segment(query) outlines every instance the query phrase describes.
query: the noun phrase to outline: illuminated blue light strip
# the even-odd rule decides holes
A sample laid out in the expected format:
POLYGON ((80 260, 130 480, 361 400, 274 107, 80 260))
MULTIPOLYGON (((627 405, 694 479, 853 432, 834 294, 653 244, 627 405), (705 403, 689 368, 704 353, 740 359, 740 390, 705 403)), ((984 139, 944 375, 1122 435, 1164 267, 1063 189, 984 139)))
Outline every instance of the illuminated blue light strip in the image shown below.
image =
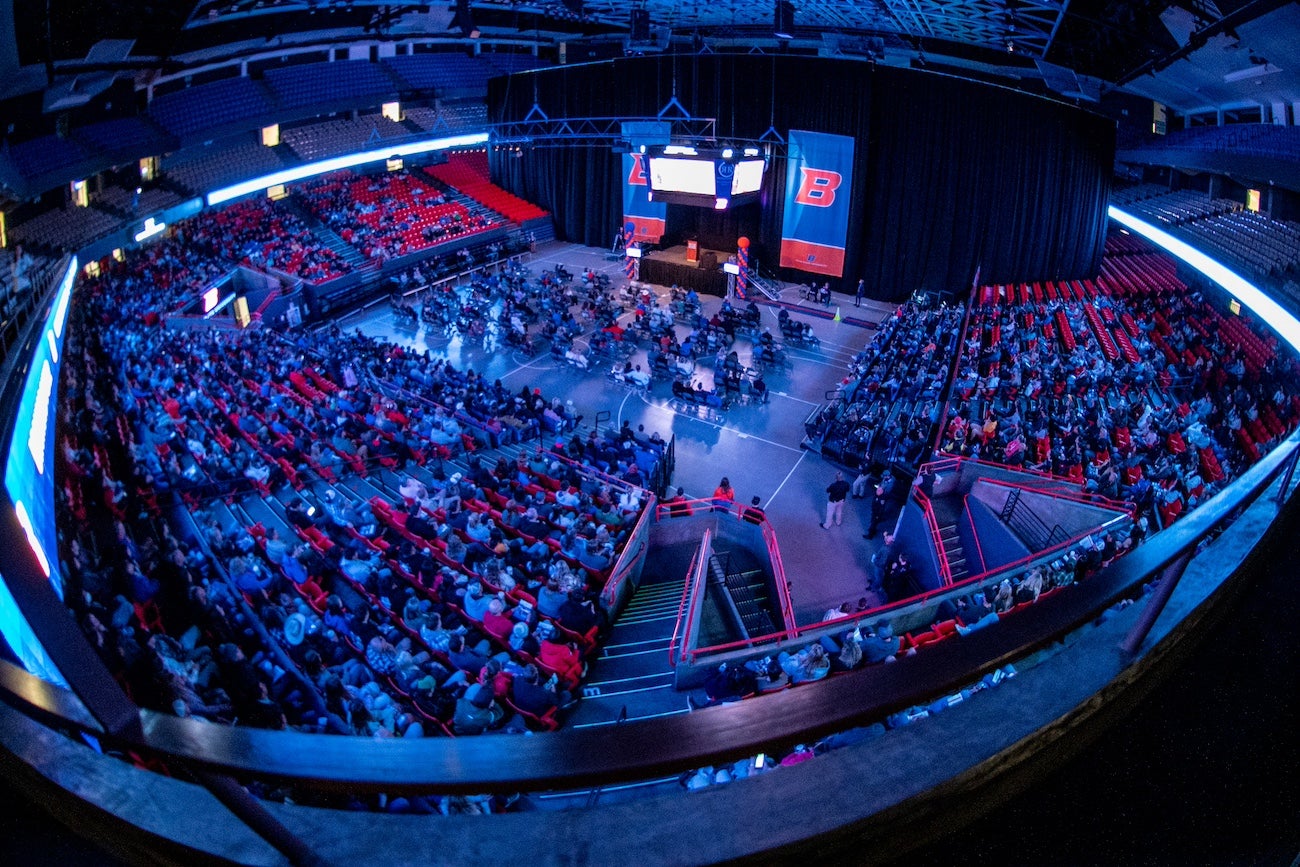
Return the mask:
POLYGON ((1257 287, 1227 267, 1183 241, 1156 227, 1114 206, 1109 206, 1108 213, 1110 218, 1156 244, 1212 280, 1254 313, 1296 350, 1300 352, 1300 321, 1257 287))
POLYGON ((206 197, 209 207, 259 191, 275 185, 291 183, 322 174, 396 156, 409 156, 458 147, 485 144, 488 140, 488 133, 482 132, 392 145, 297 166, 209 192, 206 197))

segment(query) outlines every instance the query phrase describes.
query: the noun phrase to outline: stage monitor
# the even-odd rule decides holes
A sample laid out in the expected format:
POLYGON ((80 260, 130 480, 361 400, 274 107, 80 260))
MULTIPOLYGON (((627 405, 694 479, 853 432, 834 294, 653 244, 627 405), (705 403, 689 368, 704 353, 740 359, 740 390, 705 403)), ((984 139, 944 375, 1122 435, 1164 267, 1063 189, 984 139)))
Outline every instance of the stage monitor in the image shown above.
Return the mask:
POLYGON ((682 193, 712 197, 716 195, 715 163, 710 159, 660 156, 650 158, 650 185, 654 192, 682 193))
POLYGON ((764 159, 747 159, 736 162, 732 176, 731 197, 734 201, 737 196, 752 193, 756 193, 760 190, 765 166, 764 159))
POLYGON ((720 210, 757 200, 766 165, 756 148, 745 148, 743 156, 731 147, 700 149, 687 145, 670 145, 665 147, 649 149, 647 154, 649 166, 648 176, 650 200, 720 210))

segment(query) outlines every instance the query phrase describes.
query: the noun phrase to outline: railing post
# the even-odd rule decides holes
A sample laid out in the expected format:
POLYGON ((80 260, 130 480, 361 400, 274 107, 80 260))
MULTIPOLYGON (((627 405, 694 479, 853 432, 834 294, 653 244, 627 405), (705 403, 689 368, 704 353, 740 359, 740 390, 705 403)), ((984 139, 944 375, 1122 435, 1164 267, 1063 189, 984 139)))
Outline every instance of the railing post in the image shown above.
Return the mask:
POLYGON ((1279 507, 1285 504, 1298 460, 1300 460, 1300 449, 1294 450, 1291 455, 1287 460, 1287 464, 1276 497, 1276 502, 1279 507))
POLYGON ((1124 654, 1131 657, 1135 655, 1166 605, 1188 564, 1194 556, 1194 549, 1189 549, 1161 570, 1158 585, 1148 601, 1138 620, 1120 642, 1119 647, 1124 654))
POLYGON ((284 855, 296 867, 322 867, 329 863, 315 852, 310 846, 269 813, 257 799, 230 777, 192 768, 191 770, 202 785, 242 822, 284 855))

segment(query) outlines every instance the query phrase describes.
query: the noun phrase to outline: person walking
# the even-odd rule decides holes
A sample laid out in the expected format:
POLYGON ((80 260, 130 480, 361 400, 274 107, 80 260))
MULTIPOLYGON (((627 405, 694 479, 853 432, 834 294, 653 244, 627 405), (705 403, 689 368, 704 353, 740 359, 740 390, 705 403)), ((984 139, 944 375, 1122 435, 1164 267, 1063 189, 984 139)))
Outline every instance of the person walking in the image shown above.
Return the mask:
POLYGON ((837 471, 834 480, 826 487, 827 499, 825 522, 820 525, 823 529, 829 529, 832 523, 837 526, 842 524, 843 509, 845 500, 850 490, 850 484, 844 480, 842 473, 837 471))

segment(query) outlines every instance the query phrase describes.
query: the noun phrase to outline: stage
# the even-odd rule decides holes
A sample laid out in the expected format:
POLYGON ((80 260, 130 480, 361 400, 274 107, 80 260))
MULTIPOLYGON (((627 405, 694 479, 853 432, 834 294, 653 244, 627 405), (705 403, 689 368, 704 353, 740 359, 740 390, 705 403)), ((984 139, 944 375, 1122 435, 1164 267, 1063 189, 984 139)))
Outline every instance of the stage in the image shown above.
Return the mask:
POLYGON ((726 262, 730 254, 723 251, 699 249, 700 263, 686 261, 686 245, 679 246, 646 252, 640 262, 640 279, 645 282, 666 286, 677 285, 686 289, 693 289, 698 293, 725 297, 727 293, 727 274, 721 270, 721 265, 726 262))

